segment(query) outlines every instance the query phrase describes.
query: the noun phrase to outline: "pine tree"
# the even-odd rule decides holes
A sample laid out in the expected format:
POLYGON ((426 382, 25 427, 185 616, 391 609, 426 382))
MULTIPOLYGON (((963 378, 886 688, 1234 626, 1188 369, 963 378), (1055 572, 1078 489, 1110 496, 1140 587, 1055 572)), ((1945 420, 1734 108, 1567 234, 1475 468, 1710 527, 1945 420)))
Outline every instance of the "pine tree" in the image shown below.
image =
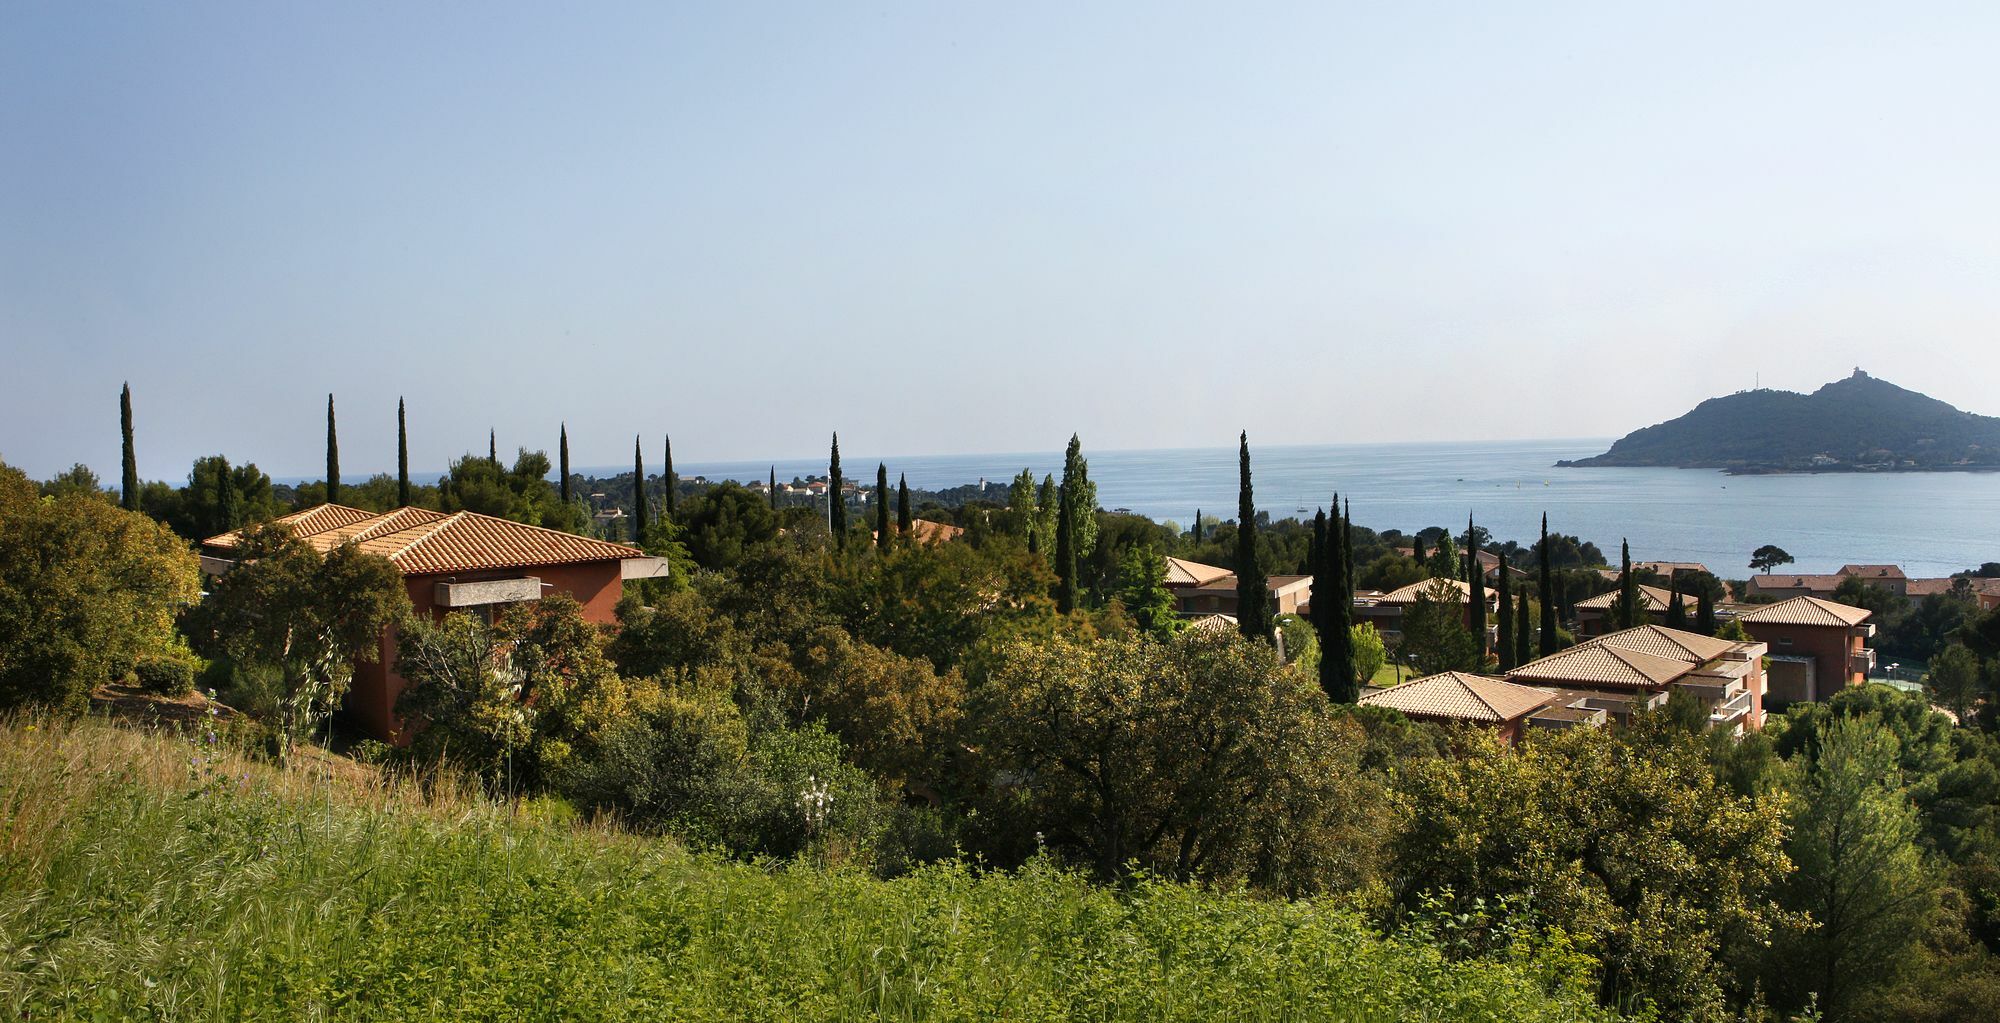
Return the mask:
POLYGON ((913 528, 913 516, 910 491, 908 487, 906 474, 899 474, 897 493, 897 523, 898 533, 905 537, 911 537, 913 528))
POLYGON ((1257 546, 1257 525, 1251 475, 1251 463, 1246 431, 1240 433, 1239 472, 1239 498, 1237 544, 1237 614, 1240 633, 1250 639, 1271 642, 1267 579, 1261 563, 1257 546))
POLYGON ((122 446, 120 505, 126 510, 135 511, 139 509, 140 485, 137 472, 134 439, 133 415, 129 382, 121 390, 120 407, 122 446))
POLYGON ((1542 515, 1541 538, 1539 549, 1539 583, 1541 606, 1541 623, 1539 648, 1541 656, 1548 656, 1557 652, 1558 634, 1556 608, 1557 596, 1554 589, 1546 513, 1542 515))
POLYGON ((1055 530, 1055 566, 1057 577, 1057 606, 1059 613, 1066 615, 1075 611, 1077 600, 1076 576, 1077 568, 1070 503, 1071 497, 1068 489, 1058 489, 1058 503, 1055 530))
POLYGON ((1499 668, 1504 673, 1518 666, 1513 643, 1515 631, 1514 604, 1506 555, 1503 550, 1498 557, 1497 610, 1497 625, 1496 646, 1499 657, 1499 668))
POLYGON ((646 486, 646 478, 643 468, 641 438, 635 435, 633 487, 634 495, 633 537, 640 546, 644 545, 647 527, 650 523, 646 486))
MULTIPOLYGON (((398 507, 410 507, 412 495, 408 464, 406 414, 404 399, 399 396, 398 409, 398 507)), ((567 479, 563 485, 565 501, 567 499, 567 479)), ((567 467, 565 450, 565 474, 567 467)))
POLYGON ((1718 627, 1713 599, 1706 590, 1697 594, 1697 609, 1693 630, 1704 635, 1712 636, 1716 634, 1718 627))
POLYGON ((1670 601, 1662 624, 1667 628, 1685 631, 1689 629, 1689 620, 1680 590, 1676 588, 1672 590, 1670 601))
POLYGON ((874 498, 875 508, 875 523, 876 541, 878 549, 886 551, 892 542, 892 535, 890 531, 888 482, 885 463, 878 463, 878 468, 874 498))
POLYGON ((1528 597, 1525 591, 1517 596, 1515 651, 1516 668, 1532 660, 1532 625, 1528 597))
POLYGON ((338 504, 341 498, 334 400, 333 394, 329 394, 327 406, 326 475, 326 502, 330 504, 338 504))
POLYGON ((560 499, 567 506, 572 498, 572 491, 569 447, 566 430, 566 422, 560 426, 559 447, 560 475, 560 499))
POLYGON ((1636 579, 1632 573, 1629 549, 1629 540, 1621 539, 1621 570, 1619 584, 1619 595, 1616 602, 1617 611, 1616 622, 1618 629, 1635 628, 1639 623, 1639 599, 1636 579))
POLYGON ((663 472, 663 485, 664 489, 663 504, 665 517, 671 519, 675 518, 677 507, 677 495, 678 479, 673 466, 670 434, 665 437, 663 472))
POLYGON ((832 441, 830 458, 828 487, 829 523, 837 547, 844 550, 846 544, 847 522, 840 463, 837 432, 834 432, 832 441))
POLYGON ((1471 618, 1471 630, 1483 658, 1487 651, 1487 623, 1486 594, 1483 569, 1478 557, 1479 548, 1477 535, 1472 518, 1469 514, 1466 538, 1466 577, 1470 588, 1469 607, 1471 618))

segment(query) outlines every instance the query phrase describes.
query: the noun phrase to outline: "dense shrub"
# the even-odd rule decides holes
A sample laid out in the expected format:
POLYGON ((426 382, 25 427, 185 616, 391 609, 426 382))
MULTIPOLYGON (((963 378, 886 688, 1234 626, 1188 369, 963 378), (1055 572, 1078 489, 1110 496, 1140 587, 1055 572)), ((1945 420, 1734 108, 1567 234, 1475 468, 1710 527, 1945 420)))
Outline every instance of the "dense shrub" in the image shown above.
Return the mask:
POLYGON ((140 687, 149 692, 169 696, 183 696, 193 692, 197 669, 197 664, 187 657, 170 655, 149 655, 136 660, 133 670, 140 687))

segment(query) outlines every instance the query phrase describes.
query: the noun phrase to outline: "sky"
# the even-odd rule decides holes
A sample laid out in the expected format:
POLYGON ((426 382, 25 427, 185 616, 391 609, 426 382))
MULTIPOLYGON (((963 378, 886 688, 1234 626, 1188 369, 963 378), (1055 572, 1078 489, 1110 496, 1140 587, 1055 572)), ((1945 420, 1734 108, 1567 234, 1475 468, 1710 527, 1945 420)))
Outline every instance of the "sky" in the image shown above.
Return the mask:
POLYGON ((321 471, 326 395, 337 395, 344 476, 394 470, 394 405, 409 401, 412 467, 432 470, 486 443, 551 449, 566 422, 576 465, 620 464, 636 435, 672 434, 683 463, 813 455, 837 429, 849 457, 1055 450, 1075 431, 1090 450, 1277 444, 1616 436, 1753 384, 1807 391, 1857 368, 1972 410, 2000 415, 2000 137, 1990 115, 2000 88, 2000 5, 1791 3, 846 4, 11 3, 0 42, 0 457, 42 478, 82 461, 116 481, 118 387, 134 388, 141 475, 181 481, 194 457, 221 452, 283 478, 321 471))

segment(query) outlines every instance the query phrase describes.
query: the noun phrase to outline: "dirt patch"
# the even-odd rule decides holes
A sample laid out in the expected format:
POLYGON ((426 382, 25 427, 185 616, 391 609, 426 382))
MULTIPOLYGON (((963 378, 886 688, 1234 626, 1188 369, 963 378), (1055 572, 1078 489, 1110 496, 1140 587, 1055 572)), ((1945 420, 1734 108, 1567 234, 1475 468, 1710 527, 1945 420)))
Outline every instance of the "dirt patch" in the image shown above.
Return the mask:
POLYGON ((213 703, 198 692, 180 696, 168 696, 148 691, 137 686, 113 683, 98 687, 91 695, 92 709, 122 722, 144 725, 182 726, 205 718, 212 704, 218 711, 218 718, 226 720, 242 717, 242 713, 219 702, 213 703))

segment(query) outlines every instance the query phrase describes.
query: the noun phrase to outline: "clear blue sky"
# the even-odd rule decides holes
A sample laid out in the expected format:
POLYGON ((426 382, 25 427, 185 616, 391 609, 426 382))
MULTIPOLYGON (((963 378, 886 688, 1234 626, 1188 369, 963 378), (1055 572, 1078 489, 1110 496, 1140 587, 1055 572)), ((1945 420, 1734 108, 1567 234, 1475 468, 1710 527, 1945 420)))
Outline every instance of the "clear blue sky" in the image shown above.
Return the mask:
POLYGON ((1009 4, 425 5, 417 4, 11 3, 0 39, 0 457, 44 477, 80 460, 116 479, 118 385, 135 388, 143 475, 180 480, 193 456, 221 451, 283 477, 320 470, 325 394, 338 393, 346 473, 393 470, 394 402, 410 400, 413 465, 432 469, 486 441, 551 448, 566 418, 578 465, 621 462, 635 433, 673 432, 683 462, 814 454, 834 428, 854 455, 1055 449, 1075 430, 1091 449, 1227 445, 1243 427, 1260 443, 1617 435, 1753 382, 1806 390, 1860 367, 1967 408, 2000 414, 2000 131, 2000 8, 1992 4, 1009 4))

